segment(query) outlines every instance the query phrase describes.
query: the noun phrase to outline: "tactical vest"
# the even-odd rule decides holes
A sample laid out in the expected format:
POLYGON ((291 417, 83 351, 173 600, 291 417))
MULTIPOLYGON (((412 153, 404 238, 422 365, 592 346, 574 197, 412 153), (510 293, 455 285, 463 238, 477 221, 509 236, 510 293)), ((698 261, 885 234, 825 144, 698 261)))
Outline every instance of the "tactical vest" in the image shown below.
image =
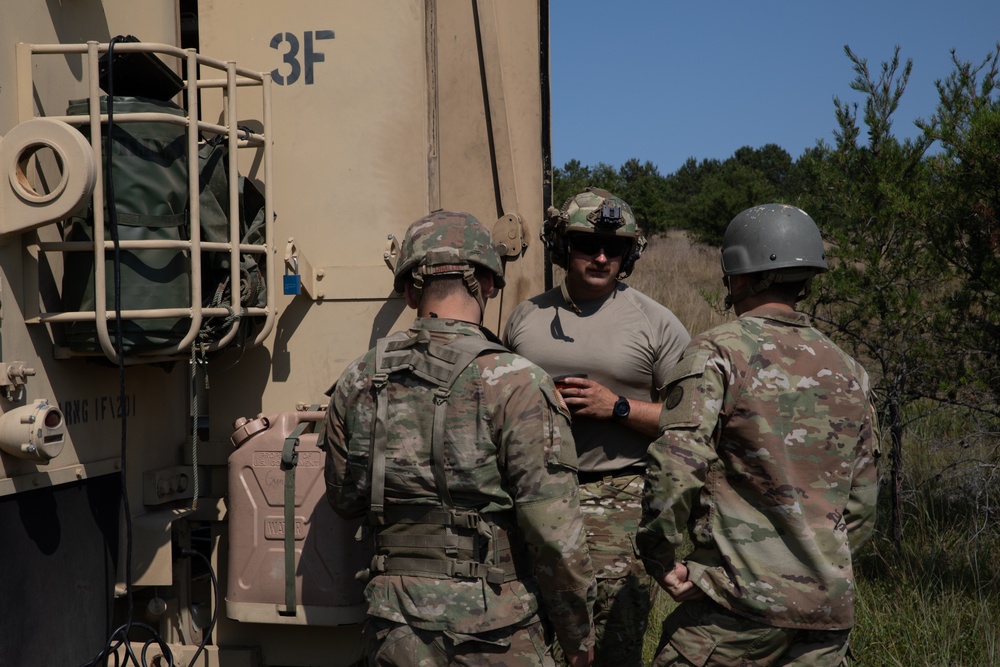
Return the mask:
POLYGON ((513 512, 484 514, 474 509, 457 507, 451 498, 444 461, 444 439, 445 414, 452 387, 466 368, 480 355, 489 352, 507 352, 501 345, 477 337, 461 336, 446 344, 433 341, 425 330, 413 337, 402 333, 377 341, 373 384, 375 405, 370 454, 371 504, 367 525, 374 532, 375 555, 368 570, 358 574, 361 578, 381 574, 412 575, 439 578, 481 579, 493 585, 518 579, 515 555, 512 551, 508 531, 514 525, 513 512), (434 385, 434 410, 430 443, 433 474, 439 505, 403 505, 385 502, 386 445, 389 424, 386 386, 393 373, 411 373, 434 385))

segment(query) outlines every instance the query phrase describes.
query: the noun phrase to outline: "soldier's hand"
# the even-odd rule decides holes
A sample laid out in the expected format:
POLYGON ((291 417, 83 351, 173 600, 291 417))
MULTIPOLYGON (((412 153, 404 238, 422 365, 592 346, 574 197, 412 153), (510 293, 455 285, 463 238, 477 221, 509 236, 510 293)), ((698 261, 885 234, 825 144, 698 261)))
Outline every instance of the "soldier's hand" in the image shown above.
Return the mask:
POLYGON ((610 419, 618 396, 609 389, 597 382, 586 378, 568 377, 561 381, 560 392, 566 404, 574 415, 584 416, 599 419, 610 419))
POLYGON ((689 572, 687 567, 682 562, 675 562, 671 571, 662 576, 657 578, 659 585, 670 594, 673 599, 678 602, 690 600, 695 600, 703 598, 705 594, 702 590, 695 586, 693 582, 688 579, 689 572))

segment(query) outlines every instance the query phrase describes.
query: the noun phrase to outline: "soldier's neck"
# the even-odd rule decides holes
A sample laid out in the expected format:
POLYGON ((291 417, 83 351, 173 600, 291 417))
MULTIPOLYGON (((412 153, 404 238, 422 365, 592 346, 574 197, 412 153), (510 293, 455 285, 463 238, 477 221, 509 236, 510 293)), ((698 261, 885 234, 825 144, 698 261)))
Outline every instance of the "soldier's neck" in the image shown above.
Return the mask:
POLYGON ((447 299, 422 301, 417 308, 417 317, 433 317, 445 319, 454 319, 474 323, 482 322, 481 312, 478 304, 473 300, 446 298, 447 299))

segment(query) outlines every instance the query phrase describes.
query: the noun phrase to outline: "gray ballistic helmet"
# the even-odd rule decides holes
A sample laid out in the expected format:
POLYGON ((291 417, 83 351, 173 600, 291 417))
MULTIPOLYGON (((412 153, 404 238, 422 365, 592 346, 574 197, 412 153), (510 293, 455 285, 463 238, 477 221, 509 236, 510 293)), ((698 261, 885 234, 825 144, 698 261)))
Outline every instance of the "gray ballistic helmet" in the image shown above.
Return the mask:
POLYGON ((724 276, 776 271, 785 278, 782 282, 804 279, 828 270, 821 234, 817 226, 808 214, 796 207, 783 204, 766 204, 750 208, 738 214, 727 227, 722 246, 722 270, 724 276))

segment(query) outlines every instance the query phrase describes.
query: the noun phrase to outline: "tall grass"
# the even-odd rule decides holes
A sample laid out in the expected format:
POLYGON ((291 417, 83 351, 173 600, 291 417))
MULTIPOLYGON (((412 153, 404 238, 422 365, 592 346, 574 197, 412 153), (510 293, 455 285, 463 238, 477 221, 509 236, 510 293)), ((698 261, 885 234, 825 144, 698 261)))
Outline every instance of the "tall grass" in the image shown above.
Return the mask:
POLYGON ((628 284, 668 307, 685 325, 692 336, 726 321, 733 317, 720 309, 724 294, 721 279, 719 250, 691 242, 684 232, 674 231, 666 235, 651 238, 631 277, 627 280, 628 284))
MULTIPOLYGON (((933 412, 923 405, 927 415, 910 423, 904 444, 905 467, 905 511, 903 541, 893 544, 888 525, 887 495, 880 500, 880 517, 874 537, 856 557, 856 624, 851 641, 854 667, 983 667, 1000 665, 1000 483, 1000 433, 969 423, 963 416, 944 410, 933 412)), ((676 232, 652 239, 628 283, 671 309, 693 335, 734 317, 717 308, 723 297, 718 251, 691 243, 683 233, 676 232)), ((662 620, 676 605, 662 590, 653 608, 643 649, 647 665, 651 663, 659 637, 662 620)))

